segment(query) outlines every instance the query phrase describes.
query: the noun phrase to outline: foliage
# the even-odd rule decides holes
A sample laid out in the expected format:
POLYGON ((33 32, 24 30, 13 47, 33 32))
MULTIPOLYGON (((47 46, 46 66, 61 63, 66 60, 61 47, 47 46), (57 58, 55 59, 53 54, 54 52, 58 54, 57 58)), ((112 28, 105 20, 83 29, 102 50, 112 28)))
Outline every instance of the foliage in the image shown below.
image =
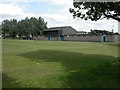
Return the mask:
POLYGON ((97 20, 105 18, 109 19, 111 18, 120 22, 120 16, 119 18, 120 14, 120 2, 73 2, 74 9, 70 8, 69 10, 71 14, 72 13, 74 18, 77 17, 81 18, 82 19, 88 20, 89 19, 93 21, 97 21, 97 20))
POLYGON ((2 34, 2 25, 0 25, 0 38, 2 34))
POLYGON ((113 35, 114 33, 115 32, 111 32, 106 30, 95 30, 97 29, 93 30, 91 28, 91 32, 88 33, 91 35, 113 35))
POLYGON ((26 37, 27 38, 31 37, 32 39, 33 36, 37 36, 42 34, 43 29, 46 29, 47 28, 47 24, 44 20, 43 18, 39 17, 38 19, 34 17, 31 17, 30 19, 26 17, 25 19, 18 21, 15 19, 7 20, 7 19, 2 22, 2 27, 3 35, 4 39, 6 37, 12 37, 13 39, 17 37, 21 38, 22 37, 26 37))

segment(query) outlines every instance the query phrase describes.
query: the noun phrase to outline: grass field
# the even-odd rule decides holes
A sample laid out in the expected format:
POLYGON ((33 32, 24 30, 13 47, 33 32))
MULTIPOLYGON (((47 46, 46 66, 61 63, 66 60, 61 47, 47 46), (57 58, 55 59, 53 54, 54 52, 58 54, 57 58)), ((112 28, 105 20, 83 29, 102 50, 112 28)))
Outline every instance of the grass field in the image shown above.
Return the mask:
POLYGON ((3 40, 3 62, 2 60, 3 66, 3 88, 33 88, 114 88, 118 87, 118 64, 114 61, 117 61, 118 53, 118 49, 117 44, 111 43, 107 43, 87 42, 78 42, 58 41, 43 41, 23 40, 11 40, 5 39, 7 40, 3 40))

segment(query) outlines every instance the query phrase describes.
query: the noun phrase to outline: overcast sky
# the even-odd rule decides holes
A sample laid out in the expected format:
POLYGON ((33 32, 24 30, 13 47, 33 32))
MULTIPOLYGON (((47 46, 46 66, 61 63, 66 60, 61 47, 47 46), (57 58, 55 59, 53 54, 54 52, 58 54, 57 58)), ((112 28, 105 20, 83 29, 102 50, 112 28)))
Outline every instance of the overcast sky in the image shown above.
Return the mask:
POLYGON ((117 32, 118 32, 118 22, 112 19, 108 20, 105 19, 97 21, 98 22, 87 20, 89 21, 87 21, 80 19, 73 19, 72 15, 69 11, 69 8, 73 7, 72 2, 73 4, 73 0, 0 0, 0 22, 5 19, 12 19, 14 18, 18 20, 23 19, 26 17, 37 17, 35 18, 42 17, 47 22, 47 26, 50 27, 67 26, 71 26, 77 30, 78 31, 90 31, 90 29, 108 30, 111 31, 113 28, 113 24, 114 26, 114 31, 117 32))

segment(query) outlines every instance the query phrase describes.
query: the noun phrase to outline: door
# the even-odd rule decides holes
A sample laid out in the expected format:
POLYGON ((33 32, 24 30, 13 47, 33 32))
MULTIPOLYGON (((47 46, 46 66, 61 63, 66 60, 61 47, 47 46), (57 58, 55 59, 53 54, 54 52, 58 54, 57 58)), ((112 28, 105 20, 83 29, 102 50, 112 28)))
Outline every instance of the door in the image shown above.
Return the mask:
POLYGON ((52 37, 48 36, 48 40, 51 40, 51 38, 52 37))
POLYGON ((106 38, 107 37, 103 36, 103 42, 106 42, 106 38))
POLYGON ((102 42, 106 42, 107 40, 106 36, 102 36, 102 42))
POLYGON ((61 41, 64 41, 64 36, 61 36, 61 41))

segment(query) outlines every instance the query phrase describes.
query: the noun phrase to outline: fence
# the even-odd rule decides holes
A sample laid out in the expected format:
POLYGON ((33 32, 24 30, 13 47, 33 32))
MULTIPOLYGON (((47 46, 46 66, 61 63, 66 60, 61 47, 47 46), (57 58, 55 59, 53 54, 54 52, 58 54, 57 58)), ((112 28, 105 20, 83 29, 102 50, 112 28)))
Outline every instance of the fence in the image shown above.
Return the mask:
MULTIPOLYGON (((102 37, 104 36, 91 35, 92 36, 88 35, 84 35, 86 36, 81 35, 81 36, 74 35, 72 36, 64 36, 64 41, 76 41, 89 42, 102 42, 102 37)), ((106 42, 120 43, 120 38, 119 40, 120 35, 107 35, 106 38, 106 42)), ((37 36, 39 37, 34 37, 34 40, 51 40, 55 41, 56 40, 61 40, 61 38, 59 37, 49 37, 41 36, 37 36), (48 39, 48 38, 49 38, 50 39, 48 39)))

